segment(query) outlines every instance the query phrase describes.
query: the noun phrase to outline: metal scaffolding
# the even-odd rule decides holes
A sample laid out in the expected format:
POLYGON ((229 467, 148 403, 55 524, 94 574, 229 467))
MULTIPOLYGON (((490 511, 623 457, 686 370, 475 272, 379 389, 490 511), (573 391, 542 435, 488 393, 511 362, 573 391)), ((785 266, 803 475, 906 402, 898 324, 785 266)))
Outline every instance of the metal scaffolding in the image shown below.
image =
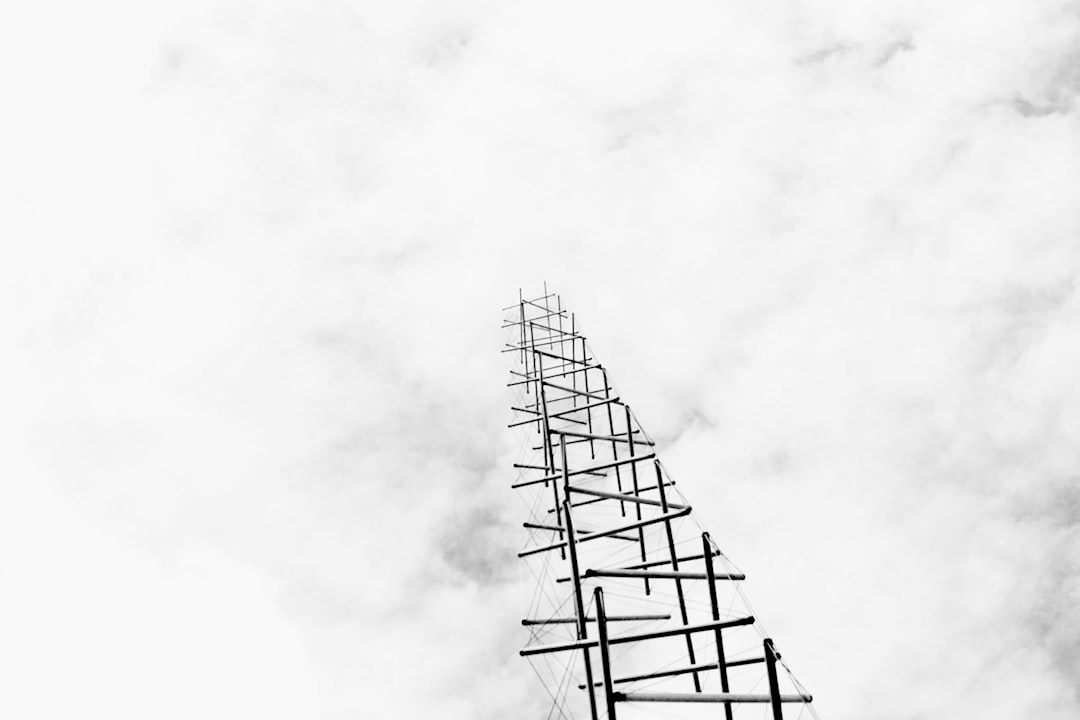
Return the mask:
POLYGON ((607 371, 593 356, 573 314, 546 287, 543 295, 505 307, 506 352, 517 360, 509 385, 519 394, 510 426, 526 430, 514 487, 528 506, 527 540, 519 554, 536 584, 524 624, 531 636, 520 654, 532 663, 553 701, 550 717, 631 717, 646 704, 663 703, 665 717, 716 717, 721 704, 726 720, 732 720, 742 709, 769 706, 773 720, 782 720, 785 705, 794 704, 800 716, 816 717, 805 689, 795 680, 752 613, 739 584, 746 578, 696 522, 692 509, 662 465, 654 443, 610 383, 607 371))

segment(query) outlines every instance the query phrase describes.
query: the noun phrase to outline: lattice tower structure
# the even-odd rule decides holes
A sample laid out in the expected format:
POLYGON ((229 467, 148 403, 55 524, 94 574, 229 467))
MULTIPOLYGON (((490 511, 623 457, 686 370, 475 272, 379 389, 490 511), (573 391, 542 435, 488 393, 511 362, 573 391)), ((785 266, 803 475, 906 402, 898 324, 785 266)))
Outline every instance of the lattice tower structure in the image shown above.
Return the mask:
POLYGON ((517 393, 510 427, 519 429, 522 443, 513 486, 528 512, 522 527, 528 534, 518 555, 534 589, 523 622, 529 637, 520 654, 530 662, 551 702, 547 718, 629 719, 643 717, 692 718, 817 718, 810 695, 794 676, 755 616, 741 586, 745 577, 698 522, 689 503, 661 462, 657 446, 611 383, 606 368, 595 358, 575 316, 546 286, 543 295, 505 307, 506 353, 515 359, 509 386, 517 393))

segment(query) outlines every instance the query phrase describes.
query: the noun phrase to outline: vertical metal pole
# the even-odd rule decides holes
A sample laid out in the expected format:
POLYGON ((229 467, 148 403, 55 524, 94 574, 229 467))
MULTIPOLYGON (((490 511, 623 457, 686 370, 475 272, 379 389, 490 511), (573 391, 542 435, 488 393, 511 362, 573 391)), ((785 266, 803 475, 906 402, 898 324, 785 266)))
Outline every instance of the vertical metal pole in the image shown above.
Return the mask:
MULTIPOLYGON (((570 485, 568 471, 565 435, 560 435, 560 442, 563 480, 564 484, 564 498, 563 502, 566 526, 566 541, 571 563, 571 574, 574 588, 575 606, 577 617, 578 640, 587 639, 587 622, 582 594, 580 572, 576 548, 576 538, 573 526, 570 497, 570 485)), ((586 685, 589 695, 590 708, 593 720, 598 720, 589 648, 582 648, 586 678, 586 685)))
MULTIPOLYGON (((559 354, 564 357, 566 356, 565 349, 565 337, 563 329, 563 323, 561 301, 561 296, 556 295, 557 322, 559 334, 559 354)), ((571 370, 574 369, 571 364, 571 370)))
POLYGON ((598 586, 594 591, 594 603, 597 619, 600 655, 601 659, 606 704, 608 716, 608 720, 616 720, 616 715, 612 673, 610 661, 605 611, 602 588, 598 586))
MULTIPOLYGON (((678 561, 676 547, 670 520, 665 520, 664 524, 669 548, 671 566, 673 571, 678 572, 678 561)), ((666 515, 669 511, 663 477, 659 462, 654 460, 657 480, 657 485, 661 503, 662 512, 666 515)), ((674 581, 683 625, 689 625, 689 620, 686 605, 684 592, 681 579, 677 578, 674 581)), ((691 665, 696 664, 696 656, 691 633, 686 633, 686 640, 689 660, 691 665)), ((695 692, 703 692, 698 672, 692 674, 695 692)))
POLYGON ((764 652, 768 676, 768 679, 774 720, 783 720, 782 711, 782 706, 776 667, 776 661, 779 655, 775 650, 772 639, 765 638, 764 643, 764 652))
MULTIPOLYGON (((611 437, 615 435, 613 416, 610 402, 605 405, 607 416, 609 429, 608 433, 611 437)), ((601 369, 601 373, 604 386, 604 398, 610 398, 610 390, 605 370, 601 369)), ((619 466, 614 467, 617 484, 617 488, 620 494, 623 490, 621 475, 619 466)), ((618 443, 612 439, 611 443, 614 459, 618 460, 618 443)), ((621 515, 625 517, 626 515, 625 501, 620 500, 620 507, 621 515)))
MULTIPOLYGON (((534 326, 530 323, 530 336, 532 340, 534 355, 534 364, 538 369, 538 391, 537 396, 541 411, 541 423, 543 435, 543 445, 545 452, 545 459, 548 469, 547 473, 554 473, 555 467, 548 413, 546 405, 546 393, 544 389, 543 368, 543 359, 535 350, 534 326)), ((561 527, 559 491, 557 482, 551 482, 557 526, 561 527)), ((566 560, 566 548, 560 548, 560 555, 562 559, 566 560)), ((565 452, 563 457, 565 474, 565 452)))
MULTIPOLYGON (((709 534, 705 531, 702 535, 704 554, 712 615, 713 621, 719 621, 720 617, 713 560, 713 548, 709 534)), ((726 662, 726 656, 723 642, 722 631, 719 627, 715 629, 715 636, 722 693, 729 693, 729 680, 726 662)), ((733 716, 731 702, 724 703, 726 720, 732 720, 733 716)))
MULTIPOLYGON (((570 341, 571 351, 571 360, 576 361, 577 357, 576 348, 577 344, 574 335, 576 334, 575 323, 575 314, 571 313, 570 319, 571 331, 571 337, 570 341)), ((571 384, 573 389, 577 391, 577 371, 571 374, 571 384)), ((575 392, 572 398, 572 406, 576 408, 578 403, 578 394, 575 392)), ((576 365, 572 362, 571 369, 576 370, 576 365)), ((584 373, 587 375, 589 369, 585 368, 584 373)), ((584 352, 582 359, 584 362, 584 352)))
POLYGON ((525 347, 526 343, 525 330, 525 325, 524 304, 521 290, 519 287, 519 309, 520 323, 522 354, 522 363, 526 364, 526 351, 525 347))
MULTIPOLYGON (((629 456, 633 457, 635 453, 634 448, 631 414, 629 406, 624 406, 627 431, 627 437, 629 456)), ((640 496, 640 491, 636 463, 630 463, 630 467, 632 479, 632 486, 635 497, 640 496)), ((644 534, 644 528, 638 527, 638 536, 641 562, 646 562, 647 556, 644 534)), ((634 503, 637 520, 642 520, 642 503, 634 503)), ((646 596, 651 594, 649 579, 644 577, 644 588, 646 596)))
MULTIPOLYGON (((543 299, 546 313, 548 317, 544 318, 544 325, 550 325, 551 321, 551 311, 548 296, 547 284, 545 280, 543 283, 543 299)), ((542 365, 542 357, 534 353, 533 357, 534 369, 535 371, 538 362, 542 365)), ((536 350, 535 338, 533 338, 533 350, 536 350)), ((550 339, 550 332, 547 332, 548 335, 550 339)), ((552 463, 552 472, 554 467, 552 463)))
MULTIPOLYGON (((586 409, 587 417, 587 422, 588 432, 590 435, 594 433, 593 427, 592 408, 586 409)), ((584 374, 584 389, 586 393, 590 393, 589 382, 590 369, 586 367, 584 374)), ((584 337, 581 338, 582 350, 582 357, 583 361, 588 362, 588 356, 584 337)), ((591 437, 589 440, 590 454, 591 460, 596 458, 594 441, 591 437)), ((590 404, 588 398, 585 404, 590 404)))
MULTIPOLYGON (((519 287, 520 328, 521 332, 522 361, 527 379, 529 376, 529 368, 528 355, 530 354, 526 348, 526 340, 525 317, 524 303, 521 289, 519 287)), ((527 395, 530 393, 530 387, 531 383, 525 382, 525 391, 527 395)))
POLYGON ((555 471, 553 449, 551 445, 549 419, 546 404, 546 393, 544 389, 543 358, 535 349, 535 325, 530 322, 530 336, 534 360, 534 368, 536 368, 538 379, 538 401, 540 405, 542 422, 543 444, 547 465, 550 473, 555 471))

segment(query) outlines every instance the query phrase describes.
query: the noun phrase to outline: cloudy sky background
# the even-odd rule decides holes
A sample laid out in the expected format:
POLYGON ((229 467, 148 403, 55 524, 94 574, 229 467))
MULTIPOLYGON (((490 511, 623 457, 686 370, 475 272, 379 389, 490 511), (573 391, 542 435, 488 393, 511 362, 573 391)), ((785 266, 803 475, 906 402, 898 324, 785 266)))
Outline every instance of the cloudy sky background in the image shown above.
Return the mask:
POLYGON ((520 438, 504 428, 509 416, 499 308, 548 282, 563 295, 713 537, 748 574, 749 597, 824 718, 841 719, 1080 717, 1080 109, 1080 7, 1074 2, 598 2, 41 2, 5 9, 0 34, 2 196, 0 558, 0 715, 12 718, 542 718, 526 689, 519 611, 528 596, 515 561, 523 510, 508 487, 520 438))

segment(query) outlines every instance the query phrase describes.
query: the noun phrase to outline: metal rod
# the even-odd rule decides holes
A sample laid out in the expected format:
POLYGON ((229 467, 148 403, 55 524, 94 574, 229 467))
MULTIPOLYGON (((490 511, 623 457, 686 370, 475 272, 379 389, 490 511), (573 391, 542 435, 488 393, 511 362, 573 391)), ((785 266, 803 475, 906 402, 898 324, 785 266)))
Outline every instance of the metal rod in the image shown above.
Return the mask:
MULTIPOLYGON (((534 382, 537 380, 530 371, 524 372, 512 369, 508 370, 509 374, 525 379, 518 384, 525 384, 534 382)), ((553 371, 557 369, 561 370, 569 366, 566 365, 562 365, 560 366, 553 366, 547 369, 553 371)), ((566 374, 571 375, 585 371, 585 369, 570 370, 566 374)), ((558 376, 555 372, 551 372, 546 376, 551 377, 556 377, 558 376)))
MULTIPOLYGON (((632 565, 624 566, 624 569, 643 569, 651 567, 655 567, 663 565, 670 564, 671 560, 669 559, 665 559, 632 565)), ((678 562, 688 562, 702 559, 704 555, 696 554, 694 555, 684 556, 677 558, 678 562)), ((675 504, 669 504, 669 507, 675 507, 675 504)))
MULTIPOLYGON (((572 361, 577 362, 576 323, 575 314, 571 311, 570 316, 571 332, 570 353, 572 361)), ((577 388, 577 374, 570 376, 572 386, 576 392, 573 398, 573 404, 576 409, 578 402, 578 397, 576 393, 577 388)), ((559 352, 564 352, 561 347, 559 352)), ((586 357, 583 352, 583 359, 586 357)))
MULTIPOLYGON (((513 371, 509 371, 513 374, 522 377, 528 378, 520 381, 514 381, 507 383, 506 387, 513 387, 519 385, 537 382, 537 379, 529 373, 524 374, 513 371)), ((588 366, 590 367, 580 368, 558 373, 551 373, 546 376, 550 378, 560 377, 577 373, 587 373, 588 370, 598 366, 588 366)), ((548 368, 552 370, 559 368, 548 368)))
POLYGON ((692 510, 692 506, 683 506, 677 510, 661 515, 625 524, 609 530, 603 531, 607 533, 615 533, 638 528, 661 522, 665 522, 688 515, 692 510))
POLYGON ((756 619, 752 616, 723 621, 715 621, 682 626, 661 630, 613 638, 608 639, 610 645, 642 641, 643 640, 682 635, 688 636, 694 633, 711 630, 718 627, 723 628, 743 626, 753 624, 756 619))
MULTIPOLYGON (((593 432, 592 404, 584 406, 587 408, 587 423, 589 433, 593 432)), ((585 392, 589 394, 589 373, 587 368, 583 378, 585 392)), ((594 460, 596 458, 594 441, 589 438, 590 458, 594 460)), ((594 405, 613 403, 611 402, 617 402, 618 398, 608 398, 599 402, 594 405)), ((587 353, 584 336, 581 338, 582 346, 582 356, 587 358, 587 353)), ((606 391, 605 396, 610 395, 606 391)))
MULTIPOLYGON (((644 680, 675 676, 688 673, 712 670, 717 668, 718 663, 705 663, 696 665, 619 678, 615 678, 613 682, 619 684, 644 680)), ((763 657, 757 657, 737 660, 727 663, 726 667, 737 667, 766 662, 763 657)), ((579 689, 584 689, 584 684, 579 684, 579 689)), ((610 616, 609 621, 614 620, 610 616)))
MULTIPOLYGON (((550 337, 541 339, 536 345, 536 347, 550 347, 565 342, 565 337, 550 337)), ((510 352, 515 352, 522 349, 522 346, 509 343, 505 343, 505 347, 502 351, 503 353, 510 352)), ((550 355, 553 357, 561 357, 566 360, 570 359, 556 355, 550 355)), ((526 349, 533 349, 532 345, 528 345, 526 349)), ((529 322, 530 326, 534 323, 529 322)))
MULTIPOLYGON (((709 534, 705 531, 702 535, 704 557, 709 590, 711 612, 714 620, 719 620, 720 614, 717 592, 715 583, 717 578, 713 562, 713 549, 709 534)), ((722 693, 730 693, 729 680, 722 631, 718 628, 715 632, 715 638, 722 693)), ((732 708, 728 702, 725 706, 725 720, 733 720, 732 708)), ((744 575, 739 579, 745 579, 744 575)))
MULTIPOLYGON (((599 435, 561 429, 551 431, 551 432, 578 438, 589 438, 599 440, 626 443, 633 445, 634 441, 631 436, 627 437, 620 435, 599 435)), ((638 444, 649 446, 654 446, 653 442, 645 440, 639 440, 638 444)))
MULTIPOLYGON (((661 560, 605 570, 590 569, 585 572, 628 574, 632 572, 662 565, 670 564, 670 560, 661 560)), ((653 573, 652 578, 670 577, 677 574, 682 579, 709 579, 706 575, 699 573, 685 573, 681 571, 677 573, 673 572, 653 573)), ((713 576, 716 580, 723 580, 740 581, 745 580, 745 575, 741 573, 726 573, 713 576)), ((701 559, 701 554, 679 558, 679 562, 701 559)), ((556 582, 560 583, 569 581, 570 577, 557 577, 556 582)), ((615 577, 619 575, 611 575, 615 577)))
MULTIPOLYGON (((565 395, 561 396, 549 398, 549 403, 560 402, 568 400, 574 401, 577 398, 573 395, 565 395)), ((561 413, 570 414, 581 408, 570 407, 559 411, 561 413)), ((552 373, 546 372, 544 377, 549 378, 553 377, 552 373)), ((532 408, 536 405, 530 404, 526 404, 526 408, 532 408)), ((547 368, 545 369, 549 370, 552 368, 547 368)), ((600 405, 604 403, 596 403, 600 405)), ((579 392, 578 395, 583 394, 579 392)))
MULTIPOLYGON (((595 367, 584 360, 578 360, 542 350, 533 349, 533 352, 555 359, 560 360, 568 364, 575 364, 584 365, 590 367, 595 367)), ((554 344, 559 341, 553 341, 549 344, 554 344)))
MULTIPOLYGON (((571 471, 569 475, 574 476, 584 474, 590 474, 597 471, 643 461, 655 458, 655 453, 651 453, 627 459, 618 460, 571 471)), ((549 475, 544 477, 513 484, 513 488, 523 487, 528 485, 541 483, 559 479, 560 475, 549 475)))
MULTIPOLYGON (((539 376, 541 381, 538 385, 538 404, 540 405, 542 424, 544 435, 545 459, 548 464, 548 472, 552 472, 555 468, 553 450, 551 446, 549 421, 547 413, 547 407, 543 381, 543 360, 535 358, 533 363, 537 364, 539 376)), ((560 507, 560 501, 557 482, 551 482, 554 504, 556 508, 560 507)), ((562 521, 558 513, 555 514, 556 525, 562 526, 562 521)), ((530 324, 530 338, 534 340, 534 329, 530 324)), ((566 556, 565 550, 560 549, 560 555, 563 560, 566 556)), ((564 452, 563 470, 565 473, 565 454, 564 452)))
MULTIPOLYGON (((524 304, 522 301, 522 293, 519 287, 519 304, 518 304, 521 322, 520 324, 521 340, 521 362, 527 368, 527 357, 525 347, 525 343, 526 339, 525 334, 525 326, 524 321, 525 317, 524 310, 524 304)), ((504 327, 509 327, 508 325, 504 325, 504 327)))
MULTIPOLYGON (((501 309, 503 311, 507 311, 513 309, 516 305, 512 305, 501 309)), ((521 290, 519 287, 519 301, 526 302, 522 298, 521 290)), ((543 296, 538 298, 534 298, 534 301, 539 301, 545 299, 543 296)))
MULTIPOLYGON (((532 324, 534 324, 539 328, 553 332, 557 332, 569 336, 574 334, 572 333, 567 333, 563 330, 537 322, 535 321, 544 318, 531 318, 526 321, 532 324)), ((520 324, 520 321, 515 321, 503 325, 502 328, 508 328, 520 324)), ((552 313, 552 316, 557 316, 559 313, 552 313)), ((563 313, 563 317, 565 317, 565 313, 563 313)))
MULTIPOLYGON (((568 499, 564 501, 565 520, 567 533, 567 542, 563 544, 568 546, 572 573, 574 580, 574 592, 577 622, 578 640, 587 640, 587 625, 582 594, 577 551, 577 544, 573 526, 571 508, 568 499)), ((584 665, 589 686, 589 695, 590 707, 593 720, 598 720, 595 696, 592 686, 592 676, 590 655, 588 648, 584 646, 583 651, 584 665)), ((564 497, 568 496, 569 480, 569 474, 567 470, 567 453, 564 439, 561 445, 562 475, 564 486, 564 497)))
MULTIPOLYGON (((571 487, 571 492, 588 495, 603 499, 616 499, 622 501, 664 507, 661 501, 623 493, 615 493, 580 487, 571 487)), ((671 503, 666 506, 672 509, 681 509, 688 506, 671 503)))
MULTIPOLYGON (((531 419, 514 422, 507 425, 508 428, 511 428, 526 425, 534 422, 538 422, 542 420, 542 418, 531 418, 531 419)), ((582 425, 586 425, 586 422, 571 418, 559 418, 560 421, 582 425)))
MULTIPOLYGON (((584 372, 590 368, 581 367, 573 368, 583 363, 566 363, 554 365, 547 368, 549 370, 548 377, 556 377, 555 371, 567 371, 564 373, 568 375, 576 372, 584 372)), ((527 382, 535 382, 537 379, 531 370, 526 367, 526 372, 521 372, 514 370, 508 370, 511 374, 525 379, 520 384, 527 382)), ((505 350, 502 352, 508 352, 511 350, 505 350)))
MULTIPOLYGON (((616 534, 629 530, 685 516, 691 512, 691 508, 687 507, 670 513, 636 522, 629 523, 612 529, 601 531, 579 538, 576 542, 581 543, 616 534)), ((517 557, 524 557, 538 553, 565 547, 565 541, 550 545, 526 550, 518 553, 517 557)), ((569 501, 564 501, 564 508, 570 506, 569 501)))
MULTIPOLYGON (((597 498, 573 503, 573 506, 576 507, 593 504, 606 500, 608 498, 597 498)), ((648 486, 640 489, 644 492, 657 489, 655 486, 648 486)), ((670 563, 670 560, 665 560, 654 564, 666 564, 670 563)), ((550 508, 546 510, 548 515, 555 511, 555 510, 550 508)), ((673 486, 674 482, 668 482, 667 486, 673 486)), ((691 559, 700 559, 696 556, 692 556, 691 559)), ((573 491, 577 491, 579 488, 572 488, 573 491)), ((626 567, 640 567, 635 565, 626 567)), ((681 562, 684 558, 680 558, 681 562)), ((574 443, 568 443, 569 445, 574 443)), ((668 506, 672 508, 672 505, 668 506)), ((684 505, 679 507, 685 507, 684 505)))
MULTIPOLYGON (((522 480, 523 486, 542 483, 546 486, 548 482, 554 481, 550 475, 542 478, 535 478, 531 480, 522 480)), ((586 471, 580 474, 601 478, 606 477, 605 473, 597 471, 586 471)), ((534 450, 541 450, 543 446, 538 446, 531 448, 534 450)), ((585 502, 575 503, 575 506, 586 504, 585 502)), ((535 468, 547 471, 548 468, 535 468)), ((550 513, 555 511, 549 509, 547 512, 550 513)), ((518 487, 518 485, 512 485, 511 487, 518 487)), ((575 444, 571 442, 566 444, 575 444)))
MULTIPOLYGON (((670 562, 673 571, 678 572, 678 558, 671 524, 669 520, 665 524, 665 531, 669 549, 670 562)), ((685 625, 688 621, 688 616, 682 582, 679 578, 675 578, 676 592, 682 620, 685 625)), ((658 460, 654 462, 660 499, 666 514, 668 506, 662 473, 658 460)), ((696 665, 695 652, 691 636, 687 634, 686 639, 689 660, 691 665, 696 665)), ((695 671, 692 676, 695 692, 700 693, 702 689, 699 674, 695 671)))
MULTIPOLYGON (((559 526, 555 526, 529 522, 524 522, 523 525, 526 529, 532 529, 556 532, 560 534, 564 533, 565 529, 559 526)), ((637 543, 637 538, 625 535, 609 535, 611 537, 637 543)), ((582 529, 578 529, 577 534, 584 536, 594 534, 598 531, 591 531, 582 529)))
POLYGON ((523 525, 526 529, 533 529, 551 531, 561 533, 565 532, 564 528, 560 526, 547 525, 529 522, 524 522, 523 525))
MULTIPOLYGON (((550 473, 555 469, 553 451, 551 446, 549 420, 547 414, 547 406, 544 387, 544 369, 542 359, 534 358, 534 365, 537 369, 538 375, 540 381, 538 385, 538 403, 540 407, 542 423, 542 428, 544 435, 545 457, 550 473)), ((529 328, 530 334, 530 339, 535 345, 535 334, 533 326, 531 324, 529 328)), ((555 504, 557 508, 559 503, 556 491, 555 504)))
MULTIPOLYGON (((559 353, 565 356, 565 337, 566 333, 563 330, 563 316, 561 302, 561 296, 556 293, 556 308, 558 313, 556 318, 558 323, 559 343, 559 353)), ((571 361, 575 363, 576 359, 572 357, 571 361)))
MULTIPOLYGON (((715 575, 704 573, 693 573, 673 571, 659 571, 628 569, 586 569, 584 577, 641 578, 660 579, 695 580, 709 580, 713 583, 717 580, 745 580, 745 575, 738 573, 715 575)), ((720 618, 714 616, 714 621, 720 618)), ((715 593, 715 584, 712 589, 715 593)))
MULTIPOLYGON (((606 534, 607 537, 637 543, 638 539, 637 537, 620 534, 606 534)), ((582 530, 578 534, 585 536, 595 534, 596 530, 591 532, 582 530)))
MULTIPOLYGON (((570 414, 584 410, 587 410, 610 403, 616 403, 620 401, 619 397, 615 397, 576 407, 566 410, 561 411, 552 414, 552 417, 560 417, 566 414, 570 414)), ((590 425, 589 436, 592 437, 591 423, 590 425)), ((577 396, 574 396, 575 401, 577 396)))
MULTIPOLYGON (((575 390, 575 388, 563 386, 558 384, 545 381, 545 384, 550 387, 570 393, 574 393, 578 395, 590 397, 599 400, 606 400, 610 396, 593 393, 588 393, 582 390, 575 390)), ((569 399, 569 395, 567 397, 562 399, 569 399)))
POLYGON ((812 696, 807 694, 785 695, 774 698, 769 695, 764 695, 737 693, 706 694, 662 693, 621 693, 615 692, 615 700, 623 702, 685 702, 708 703, 767 703, 771 702, 808 703, 812 701, 812 696))
MULTIPOLYGON (((630 410, 629 405, 624 405, 626 428, 626 437, 624 441, 628 447, 628 453, 632 458, 635 454, 635 450, 630 410)), ((645 563, 647 556, 647 551, 645 542, 644 529, 639 527, 638 533, 640 560, 645 563)), ((635 498, 640 494, 640 488, 636 465, 630 464, 633 493, 635 498)), ((635 513, 638 520, 642 520, 642 503, 634 503, 635 513)), ((643 577, 645 596, 651 595, 649 577, 643 577)), ((667 508, 663 507, 664 512, 667 512, 667 508)))
MULTIPOLYGON (((549 307, 542 306, 533 301, 527 300, 522 301, 527 304, 532 305, 540 309, 549 312, 545 317, 553 316, 557 313, 551 313, 549 307)), ((542 299, 546 299, 552 295, 545 295, 542 299)))
MULTIPOLYGON (((671 614, 641 614, 639 615, 605 616, 607 622, 636 622, 660 620, 667 620, 671 618, 671 614)), ((555 624, 576 624, 578 621, 576 617, 560 617, 562 618, 538 619, 523 619, 520 624, 527 626, 555 624)), ((597 617, 586 617, 586 622, 595 622, 597 617)))
MULTIPOLYGON (((594 603, 597 616, 597 622, 599 645, 603 676, 603 683, 608 716, 607 720, 616 720, 616 715, 608 639, 603 597, 603 591, 602 587, 595 587, 594 592, 594 603)), ((589 688, 590 694, 593 688, 589 688)))
POLYGON ((771 701, 774 720, 783 720, 782 707, 783 698, 780 693, 776 667, 776 661, 780 655, 775 650, 773 642, 769 637, 764 640, 764 652, 769 685, 770 693, 769 699, 771 701))
MULTIPOLYGON (((753 624, 755 620, 752 616, 720 622, 713 622, 677 627, 665 630, 634 634, 616 637, 609 637, 608 644, 612 645, 638 642, 646 640, 712 630, 716 626, 727 628, 753 624)), ((597 640, 586 639, 573 642, 527 647, 519 651, 519 655, 524 656, 596 647, 597 640)))
MULTIPOLYGON (((586 406, 583 406, 567 408, 559 411, 558 415, 571 414, 580 410, 586 409, 586 406)), ((567 400, 576 400, 576 396, 571 395, 549 398, 549 403, 567 400)), ((529 410, 534 409, 538 406, 533 403, 527 403, 523 406, 529 410)), ((611 400, 606 400, 595 403, 589 404, 594 407, 613 401, 611 400)), ((546 373, 544 377, 548 378, 553 377, 552 373, 546 373)), ((617 402, 618 398, 612 399, 617 402)), ((550 414, 554 416, 555 412, 550 414)))
MULTIPOLYGON (((581 444, 587 442, 592 443, 592 440, 584 439, 577 439, 568 441, 567 445, 577 444, 581 444)), ((535 450, 542 449, 542 446, 534 446, 530 449, 535 450)), ((673 482, 669 484, 674 484, 673 482)))
POLYGON ((526 657, 535 655, 597 647, 599 641, 586 639, 571 642, 527 647, 519 650, 519 656, 526 657))
MULTIPOLYGON (((610 403, 605 407, 608 423, 608 434, 614 437, 615 433, 612 409, 610 403)), ((605 370, 601 369, 601 374, 604 387, 604 398, 610 397, 609 387, 610 387, 605 370)), ((618 491, 622 493, 623 489, 621 473, 618 467, 616 469, 616 483, 618 491)), ((611 445, 612 452, 614 457, 618 458, 618 444, 612 440, 611 445)), ((620 514, 625 517, 626 515, 626 506, 624 502, 620 502, 620 514)))

